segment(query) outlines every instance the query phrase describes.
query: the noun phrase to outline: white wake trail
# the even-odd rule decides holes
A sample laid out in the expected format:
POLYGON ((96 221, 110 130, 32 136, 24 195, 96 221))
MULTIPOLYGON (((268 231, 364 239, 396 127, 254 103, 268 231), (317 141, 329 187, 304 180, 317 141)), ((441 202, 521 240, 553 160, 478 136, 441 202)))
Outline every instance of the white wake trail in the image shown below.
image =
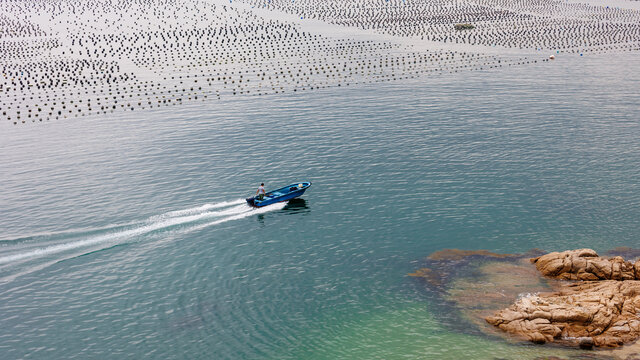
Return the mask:
POLYGON ((243 199, 239 199, 237 200, 224 202, 212 204, 206 204, 201 206, 188 209, 181 210, 171 211, 159 216, 150 218, 150 220, 161 218, 171 217, 182 216, 190 215, 200 213, 208 210, 221 208, 229 206, 236 205, 244 204, 246 201, 243 199))
POLYGON ((258 214, 263 214, 271 211, 283 209, 287 204, 286 202, 277 203, 259 208, 250 210, 250 212, 241 213, 236 215, 231 216, 211 222, 195 226, 189 230, 197 230, 205 228, 214 225, 233 220, 235 220, 258 214))
POLYGON ((128 239, 162 229, 178 225, 187 224, 212 218, 223 218, 210 222, 189 228, 188 232, 217 224, 275 210, 282 209, 287 203, 279 203, 262 208, 254 209, 245 204, 240 205, 243 201, 237 200, 215 204, 207 204, 196 208, 174 211, 158 216, 149 218, 145 224, 141 226, 71 242, 48 246, 16 254, 0 257, 0 265, 28 259, 37 258, 80 248, 93 246, 105 243, 112 243, 119 240, 128 239), (216 211, 205 211, 209 209, 224 208, 229 208, 216 211))

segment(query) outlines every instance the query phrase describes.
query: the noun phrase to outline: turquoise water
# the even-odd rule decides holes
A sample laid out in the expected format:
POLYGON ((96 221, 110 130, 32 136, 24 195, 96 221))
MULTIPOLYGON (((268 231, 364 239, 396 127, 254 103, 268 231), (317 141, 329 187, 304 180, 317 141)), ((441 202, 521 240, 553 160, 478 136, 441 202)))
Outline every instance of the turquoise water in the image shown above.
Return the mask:
POLYGON ((548 250, 588 247, 603 251, 617 246, 638 246, 640 209, 640 62, 637 54, 615 54, 607 56, 561 56, 555 61, 487 71, 466 72, 394 82, 261 97, 243 97, 195 102, 181 106, 17 126, 0 124, 0 200, 0 317, 0 358, 101 358, 132 357, 228 359, 345 358, 529 358, 548 348, 508 344, 464 329, 459 317, 446 313, 415 279, 407 277, 427 254, 443 248, 486 249, 499 252, 524 251, 536 247, 548 250), (302 180, 314 182, 302 201, 254 211, 242 202, 264 180, 267 189, 302 180))

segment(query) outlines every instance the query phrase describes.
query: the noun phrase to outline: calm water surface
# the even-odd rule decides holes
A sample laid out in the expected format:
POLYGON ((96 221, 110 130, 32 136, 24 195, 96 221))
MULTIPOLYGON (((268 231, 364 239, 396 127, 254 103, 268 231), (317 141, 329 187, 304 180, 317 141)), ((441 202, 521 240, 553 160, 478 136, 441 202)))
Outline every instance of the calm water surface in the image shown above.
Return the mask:
POLYGON ((554 349, 509 344, 468 331, 456 315, 447 314, 415 279, 407 277, 427 254, 443 248, 486 249, 501 252, 517 252, 536 247, 549 250, 585 247, 603 250, 618 246, 640 246, 640 60, 636 53, 604 56, 560 56, 556 61, 511 68, 435 76, 397 82, 261 97, 242 97, 191 103, 183 106, 63 120, 42 124, 0 125, 0 213, 0 358, 107 358, 133 357, 226 359, 445 358, 529 358, 554 349), (269 188, 304 180, 314 182, 302 201, 252 211, 242 202, 263 180, 269 188))

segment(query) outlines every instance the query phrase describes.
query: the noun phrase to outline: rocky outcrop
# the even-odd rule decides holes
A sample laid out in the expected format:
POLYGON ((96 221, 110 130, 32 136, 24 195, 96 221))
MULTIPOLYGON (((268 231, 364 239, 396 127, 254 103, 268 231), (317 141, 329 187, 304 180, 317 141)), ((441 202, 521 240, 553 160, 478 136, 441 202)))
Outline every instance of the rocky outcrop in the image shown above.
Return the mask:
POLYGON ((640 280, 640 260, 634 264, 618 256, 610 258, 600 257, 594 250, 588 249, 581 249, 561 252, 553 252, 530 260, 544 276, 558 279, 569 280, 617 280, 621 281, 626 280, 640 280))
POLYGON ((605 280, 607 281, 571 283, 558 292, 534 295, 521 298, 514 304, 492 316, 485 318, 487 322, 505 331, 537 343, 541 343, 558 341, 586 347, 596 346, 601 347, 614 347, 637 339, 640 335, 640 281, 623 281, 605 280))
POLYGON ((582 280, 574 282, 558 282, 553 285, 557 291, 524 296, 520 298, 511 306, 485 318, 487 322, 507 332, 536 343, 559 342, 579 346, 583 348, 600 347, 614 347, 636 340, 640 337, 640 279, 640 260, 634 264, 618 256, 610 258, 600 257, 592 249, 581 249, 563 252, 553 252, 530 260, 544 276, 564 280, 582 280))

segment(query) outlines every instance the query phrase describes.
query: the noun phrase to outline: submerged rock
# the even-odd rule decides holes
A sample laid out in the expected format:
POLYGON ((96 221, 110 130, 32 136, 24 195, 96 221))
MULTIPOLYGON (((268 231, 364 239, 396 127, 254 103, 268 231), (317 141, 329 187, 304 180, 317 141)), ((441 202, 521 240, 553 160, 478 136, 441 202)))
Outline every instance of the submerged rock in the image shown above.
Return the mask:
POLYGON ((535 267, 529 261, 530 257, 542 255, 541 251, 536 249, 523 254, 500 254, 482 250, 445 249, 431 254, 423 260, 423 267, 408 275, 423 280, 430 293, 438 297, 445 308, 442 313, 448 313, 447 320, 451 322, 451 326, 467 333, 492 333, 497 336, 500 331, 486 322, 484 318, 509 305, 522 293, 549 291, 548 280, 540 276, 535 267), (456 320, 452 320, 452 316, 456 316, 456 320), (468 326, 469 322, 475 326, 468 326))
POLYGON ((449 284, 444 299, 454 304, 461 312, 461 317, 476 326, 481 332, 498 336, 500 335, 496 328, 489 325, 484 319, 494 314, 497 310, 511 305, 516 298, 534 293, 543 292, 552 290, 548 282, 537 274, 535 267, 531 266, 526 259, 521 259, 511 262, 485 261, 464 276, 458 277, 449 284))
MULTIPOLYGON (((506 265, 510 263, 518 262, 533 256, 541 255, 541 251, 537 249, 532 250, 524 254, 501 254, 495 253, 485 250, 473 250, 445 249, 433 253, 425 259, 425 266, 408 275, 414 277, 418 277, 424 279, 433 290, 440 291, 446 291, 448 286, 454 281, 460 280, 464 275, 474 271, 480 264, 495 263, 506 265)), ((536 270, 530 264, 526 267, 536 270)), ((490 276, 490 272, 484 274, 490 276)))
POLYGON ((508 254, 500 254, 488 251, 489 250, 472 250, 450 249, 445 249, 433 253, 426 258, 432 260, 461 260, 468 257, 475 256, 479 256, 489 258, 510 258, 517 257, 520 255, 508 254))

